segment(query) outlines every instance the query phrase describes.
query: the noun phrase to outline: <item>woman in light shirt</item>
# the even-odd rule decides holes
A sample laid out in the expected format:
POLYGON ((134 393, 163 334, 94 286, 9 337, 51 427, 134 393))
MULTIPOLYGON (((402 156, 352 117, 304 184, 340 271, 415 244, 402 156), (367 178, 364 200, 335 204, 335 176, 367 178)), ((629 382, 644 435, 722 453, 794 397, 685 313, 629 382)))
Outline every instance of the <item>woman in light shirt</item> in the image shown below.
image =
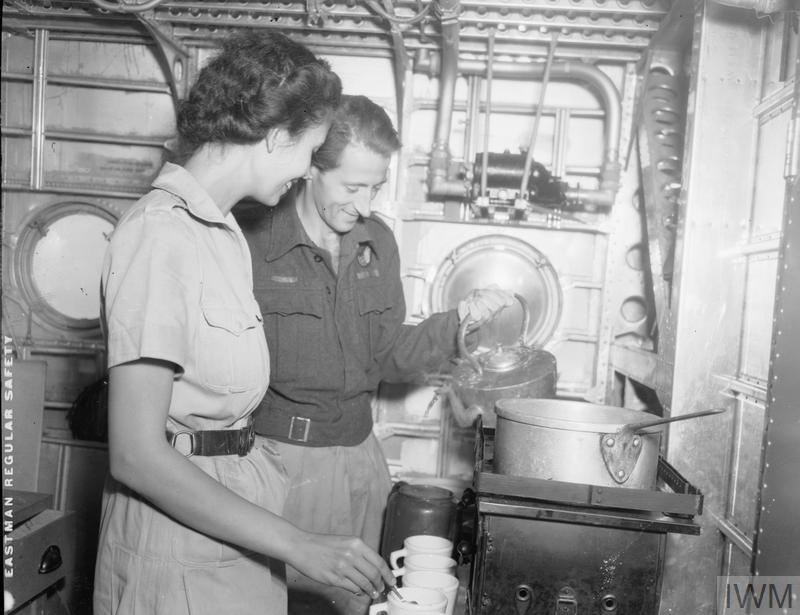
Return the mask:
POLYGON ((108 348, 110 476, 105 487, 94 597, 94 615, 286 613, 284 561, 324 583, 374 595, 394 579, 383 560, 358 538, 312 534, 300 530, 281 517, 287 482, 279 455, 265 446, 254 447, 251 415, 268 387, 269 358, 258 305, 253 297, 250 252, 230 209, 245 197, 273 206, 294 180, 307 172, 311 155, 324 140, 341 88, 338 77, 306 48, 279 34, 254 31, 232 36, 201 73, 178 113, 178 128, 184 163, 164 165, 151 190, 125 213, 112 236, 102 273, 102 313, 108 348))

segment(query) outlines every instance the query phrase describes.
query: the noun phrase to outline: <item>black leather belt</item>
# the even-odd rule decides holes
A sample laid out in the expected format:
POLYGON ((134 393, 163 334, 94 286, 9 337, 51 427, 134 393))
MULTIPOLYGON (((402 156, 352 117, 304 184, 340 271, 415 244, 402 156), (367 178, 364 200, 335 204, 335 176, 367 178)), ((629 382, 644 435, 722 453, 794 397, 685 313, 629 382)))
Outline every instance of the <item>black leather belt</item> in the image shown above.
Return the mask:
POLYGON ((263 406, 256 414, 256 431, 260 435, 287 443, 313 447, 324 446, 354 446, 360 443, 368 436, 372 429, 371 410, 368 406, 364 408, 347 409, 343 412, 336 411, 339 416, 337 421, 320 420, 292 414, 277 408, 263 406))
POLYGON ((237 455, 244 456, 248 454, 252 448, 255 440, 255 431, 252 416, 246 427, 234 430, 204 430, 200 431, 188 430, 182 430, 172 433, 167 432, 167 439, 171 446, 186 456, 196 455, 201 456, 237 455))
POLYGON ((313 442, 319 423, 308 418, 299 416, 289 416, 273 412, 259 418, 259 433, 267 437, 277 437, 279 440, 304 444, 313 442))

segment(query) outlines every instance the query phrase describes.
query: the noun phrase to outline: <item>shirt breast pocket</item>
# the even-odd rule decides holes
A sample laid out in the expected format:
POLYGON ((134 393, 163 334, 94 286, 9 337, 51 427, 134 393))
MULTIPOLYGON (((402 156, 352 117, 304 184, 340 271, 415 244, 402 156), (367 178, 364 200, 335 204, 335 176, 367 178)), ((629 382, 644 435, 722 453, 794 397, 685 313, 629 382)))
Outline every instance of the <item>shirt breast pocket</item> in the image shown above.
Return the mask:
POLYGON ((284 382, 302 380, 303 371, 313 369, 320 361, 331 341, 325 336, 324 308, 326 299, 322 289, 271 288, 258 291, 261 310, 264 316, 265 331, 270 352, 274 380, 284 382))
POLYGON ((357 286, 356 293, 356 306, 358 311, 360 324, 360 333, 364 338, 367 344, 373 351, 379 349, 375 346, 381 344, 383 315, 391 306, 386 288, 383 284, 362 284, 357 286))
POLYGON ((210 389, 222 392, 241 392, 258 387, 264 378, 267 367, 263 359, 259 337, 263 336, 261 318, 254 303, 250 311, 238 306, 227 306, 211 304, 203 304, 201 308, 203 319, 198 341, 198 370, 201 383, 210 389))

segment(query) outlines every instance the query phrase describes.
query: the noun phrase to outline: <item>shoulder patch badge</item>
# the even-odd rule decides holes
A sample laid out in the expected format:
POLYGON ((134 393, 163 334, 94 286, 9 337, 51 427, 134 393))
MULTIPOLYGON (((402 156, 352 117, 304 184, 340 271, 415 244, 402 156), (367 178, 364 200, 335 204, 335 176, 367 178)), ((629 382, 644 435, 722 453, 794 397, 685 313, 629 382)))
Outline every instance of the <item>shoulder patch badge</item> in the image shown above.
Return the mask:
POLYGON ((372 257, 372 247, 368 244, 365 243, 360 245, 357 254, 357 260, 358 264, 362 267, 367 267, 371 263, 372 257))

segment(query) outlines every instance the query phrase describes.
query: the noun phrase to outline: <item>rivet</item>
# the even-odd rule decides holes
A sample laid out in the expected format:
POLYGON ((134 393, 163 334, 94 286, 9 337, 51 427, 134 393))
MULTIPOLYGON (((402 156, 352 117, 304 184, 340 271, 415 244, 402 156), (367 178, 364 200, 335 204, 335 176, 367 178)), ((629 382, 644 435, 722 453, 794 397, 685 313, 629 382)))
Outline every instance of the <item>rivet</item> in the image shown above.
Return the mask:
POLYGON ((615 439, 611 437, 608 437, 605 442, 606 446, 611 447, 613 447, 615 443, 615 439))
POLYGON ((625 474, 624 470, 621 469, 617 471, 617 475, 619 478, 623 478, 625 475, 625 474))

